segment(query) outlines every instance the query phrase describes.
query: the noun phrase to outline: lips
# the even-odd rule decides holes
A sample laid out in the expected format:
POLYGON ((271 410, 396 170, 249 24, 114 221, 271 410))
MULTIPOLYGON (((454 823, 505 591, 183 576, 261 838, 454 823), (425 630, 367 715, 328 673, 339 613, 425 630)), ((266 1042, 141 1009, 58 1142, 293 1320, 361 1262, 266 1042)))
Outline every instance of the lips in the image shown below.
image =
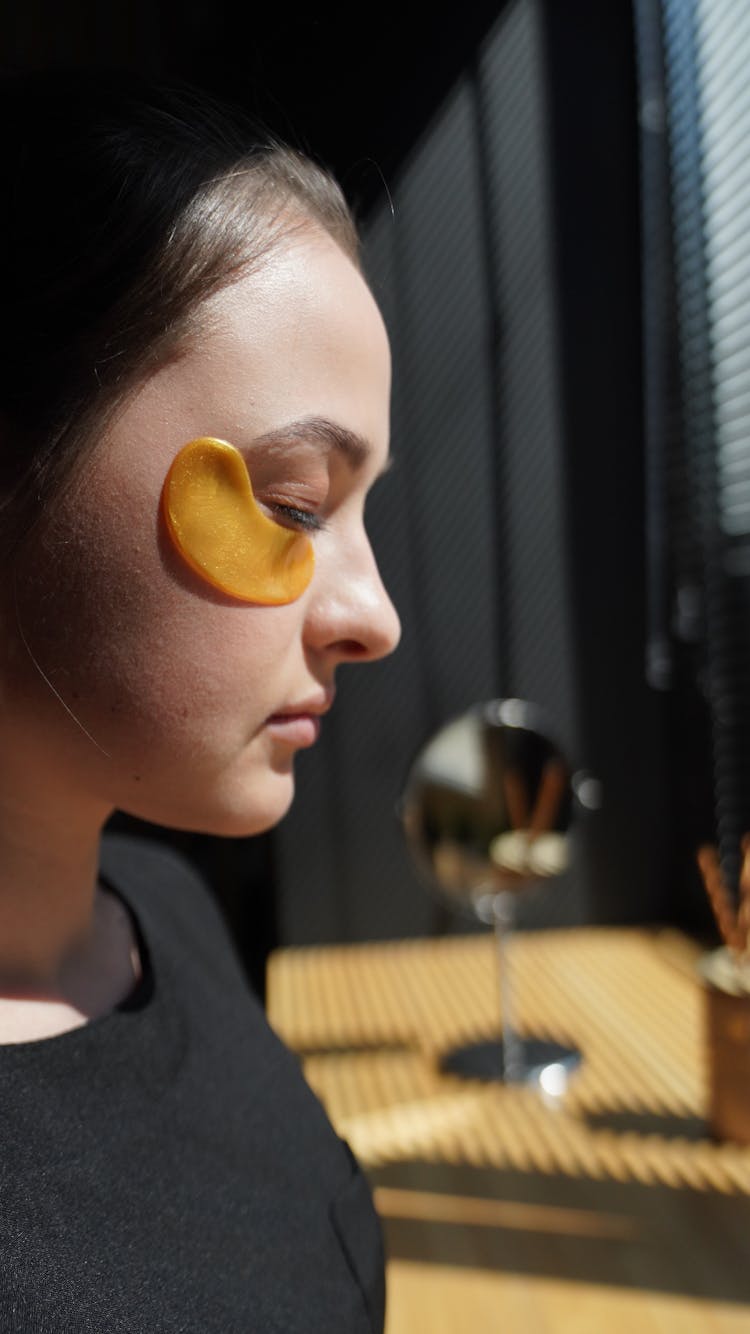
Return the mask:
POLYGON ((314 744, 320 733, 320 718, 331 708, 335 691, 331 689, 279 710, 267 718, 265 727, 279 740, 296 747, 305 747, 314 744))
POLYGON ((294 747, 307 747, 314 744, 320 733, 320 717, 310 713, 280 713, 269 716, 264 727, 277 740, 294 747))
POLYGON ((332 686, 324 690, 295 703, 290 704, 275 712, 269 718, 276 719, 306 715, 321 716, 328 712, 332 706, 335 695, 335 688, 332 686))

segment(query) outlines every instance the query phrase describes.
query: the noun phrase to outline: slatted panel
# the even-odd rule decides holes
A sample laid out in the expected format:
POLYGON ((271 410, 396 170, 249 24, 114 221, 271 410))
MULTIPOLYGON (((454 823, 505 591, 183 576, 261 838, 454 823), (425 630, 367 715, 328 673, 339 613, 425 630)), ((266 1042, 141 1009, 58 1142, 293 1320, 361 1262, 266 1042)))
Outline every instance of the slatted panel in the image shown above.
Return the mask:
POLYGON ((496 409, 499 417, 498 504, 501 521, 505 690, 532 700, 550 712, 562 744, 575 753, 579 740, 573 698, 573 653, 562 449, 562 428, 550 186, 550 171, 540 8, 536 3, 511 4, 482 52, 479 66, 478 91, 483 130, 488 211, 498 325, 496 409))
MULTIPOLYGON (((551 165, 545 93, 545 73, 540 4, 526 0, 508 6, 483 48, 478 65, 477 92, 483 144, 487 216, 497 324, 494 373, 498 424, 496 469, 499 548, 499 600, 504 691, 533 701, 546 712, 559 743, 570 757, 580 757, 582 746, 575 697, 576 646, 572 617, 562 404, 552 226, 551 165)), ((572 869, 519 904, 519 925, 547 925, 582 922, 591 911, 585 859, 577 855, 572 869)))

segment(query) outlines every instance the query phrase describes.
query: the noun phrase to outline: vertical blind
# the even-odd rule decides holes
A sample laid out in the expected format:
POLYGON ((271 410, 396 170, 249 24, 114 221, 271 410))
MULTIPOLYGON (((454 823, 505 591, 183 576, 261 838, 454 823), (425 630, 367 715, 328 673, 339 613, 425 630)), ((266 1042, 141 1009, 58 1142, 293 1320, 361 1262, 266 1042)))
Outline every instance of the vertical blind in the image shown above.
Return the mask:
POLYGON ((662 7, 680 365, 682 432, 680 451, 682 489, 674 521, 674 590, 689 581, 688 566, 701 568, 705 612, 704 683, 710 714, 716 831, 727 881, 736 886, 740 865, 740 839, 750 827, 750 233, 747 220, 750 203, 750 9, 745 0, 662 0, 662 7))

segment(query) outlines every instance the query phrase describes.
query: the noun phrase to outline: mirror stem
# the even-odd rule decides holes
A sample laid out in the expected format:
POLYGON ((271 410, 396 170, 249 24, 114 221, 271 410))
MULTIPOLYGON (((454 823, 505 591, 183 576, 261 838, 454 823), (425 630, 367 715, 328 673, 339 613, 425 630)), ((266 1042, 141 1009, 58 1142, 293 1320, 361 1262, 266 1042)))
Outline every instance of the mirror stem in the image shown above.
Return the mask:
POLYGON ((511 970, 511 945, 515 913, 514 895, 508 890, 494 893, 493 902, 493 918, 496 944, 502 1026, 502 1075, 504 1083, 523 1083, 526 1074, 522 1039, 516 1033, 511 970))

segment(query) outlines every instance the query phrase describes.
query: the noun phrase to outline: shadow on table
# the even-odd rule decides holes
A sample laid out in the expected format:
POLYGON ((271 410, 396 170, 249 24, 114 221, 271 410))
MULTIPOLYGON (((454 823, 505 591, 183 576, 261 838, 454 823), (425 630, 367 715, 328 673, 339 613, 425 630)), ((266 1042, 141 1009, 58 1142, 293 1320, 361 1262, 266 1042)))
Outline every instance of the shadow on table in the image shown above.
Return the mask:
POLYGON ((750 1302, 750 1197, 629 1182, 558 1176, 412 1161, 368 1170, 383 1223, 388 1258, 488 1269, 673 1293, 729 1302, 750 1302))
POLYGON ((656 1135, 666 1139, 676 1139, 694 1141, 704 1141, 711 1136, 705 1117, 693 1116, 670 1115, 647 1111, 618 1110, 595 1113, 583 1113, 580 1118, 593 1130, 609 1130, 619 1133, 635 1133, 641 1135, 656 1135))

